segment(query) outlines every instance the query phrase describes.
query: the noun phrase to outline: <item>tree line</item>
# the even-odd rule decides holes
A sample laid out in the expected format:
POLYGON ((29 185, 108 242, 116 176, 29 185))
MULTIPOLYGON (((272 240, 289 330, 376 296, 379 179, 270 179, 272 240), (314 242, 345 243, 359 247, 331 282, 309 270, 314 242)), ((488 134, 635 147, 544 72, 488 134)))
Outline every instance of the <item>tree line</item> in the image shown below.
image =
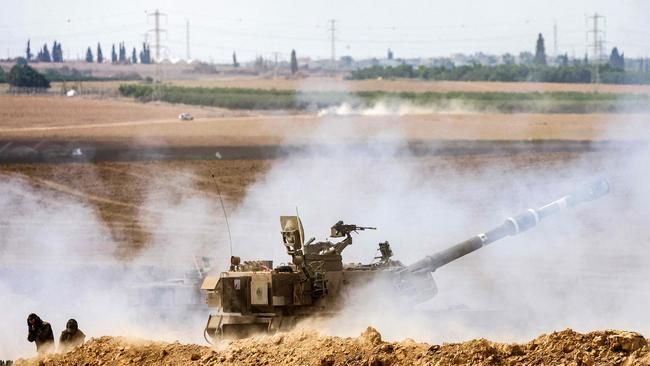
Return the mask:
POLYGON ((61 63, 64 61, 62 48, 61 43, 59 43, 55 40, 52 46, 52 51, 49 50, 47 43, 46 43, 38 50, 35 59, 31 49, 31 41, 28 39, 25 53, 25 57, 28 62, 30 61, 47 62, 61 63))
POLYGON ((605 64, 591 63, 586 55, 583 60, 570 60, 567 54, 556 56, 555 65, 548 64, 543 35, 539 33, 535 46, 535 53, 523 52, 520 56, 519 63, 515 63, 514 57, 503 57, 504 64, 492 65, 476 64, 457 66, 452 63, 444 66, 423 66, 415 67, 405 64, 397 66, 382 66, 376 65, 353 71, 347 78, 352 79, 397 78, 417 78, 427 80, 473 81, 492 81, 515 82, 528 81, 537 82, 576 83, 591 83, 594 77, 593 73, 597 70, 601 82, 615 84, 650 84, 650 63, 641 60, 637 69, 633 70, 626 69, 625 55, 616 46, 612 50, 608 60, 605 64))
MULTIPOLYGON (((143 42, 141 51, 138 53, 135 47, 133 47, 130 55, 127 55, 127 50, 124 42, 118 43, 118 48, 116 52, 115 44, 112 44, 111 50, 110 61, 113 64, 135 64, 139 63, 146 64, 151 64, 152 62, 150 46, 143 42)), ((95 62, 100 64, 109 61, 104 59, 102 48, 100 43, 98 41, 96 49, 96 53, 94 55, 92 48, 88 47, 86 51, 85 60, 87 63, 91 63, 95 62)))
MULTIPOLYGON (((144 42, 139 53, 134 46, 132 52, 127 57, 127 51, 124 42, 120 42, 116 52, 115 44, 112 45, 110 62, 114 64, 125 64, 129 63, 134 64, 138 63, 147 64, 151 64, 153 61, 151 57, 150 46, 144 42)), ((47 62, 60 63, 64 62, 63 50, 61 44, 55 40, 50 51, 46 42, 38 51, 36 55, 33 54, 31 47, 31 40, 28 40, 25 51, 25 60, 28 62, 34 61, 39 62, 47 62)), ((97 43, 96 52, 94 55, 91 47, 88 46, 85 57, 85 61, 89 63, 95 62, 100 63, 108 62, 104 58, 101 43, 97 43)))
MULTIPOLYGON (((444 66, 421 66, 416 68, 410 65, 403 64, 395 67, 374 66, 353 71, 347 78, 355 80, 383 78, 416 78, 426 80, 453 81, 472 81, 537 82, 572 83, 591 83, 594 69, 591 65, 543 66, 534 65, 506 64, 491 66, 478 64, 448 67, 444 66)), ((598 66, 601 82, 615 84, 650 84, 650 73, 646 71, 625 71, 607 64, 598 66)))

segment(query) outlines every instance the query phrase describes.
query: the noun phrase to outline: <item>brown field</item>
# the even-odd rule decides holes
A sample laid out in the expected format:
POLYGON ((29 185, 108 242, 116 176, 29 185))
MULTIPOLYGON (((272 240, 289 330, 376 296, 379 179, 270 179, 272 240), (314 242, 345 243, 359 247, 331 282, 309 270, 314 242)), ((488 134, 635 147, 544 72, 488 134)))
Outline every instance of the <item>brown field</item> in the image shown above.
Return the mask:
POLYGON ((326 133, 329 140, 342 142, 385 141, 397 138, 410 141, 449 140, 541 140, 548 139, 593 140, 611 139, 629 140, 650 139, 650 128, 646 128, 648 115, 640 114, 484 114, 468 113, 391 116, 353 116, 342 118, 319 117, 314 115, 264 115, 215 109, 161 104, 144 104, 126 100, 99 100, 80 98, 50 97, 28 97, 2 95, 0 99, 0 140, 36 140, 63 141, 76 140, 149 144, 186 145, 262 145, 288 143, 299 144, 319 133, 326 133), (196 118, 193 122, 177 121, 177 115, 184 111, 190 111, 196 118))
MULTIPOLYGON (((314 115, 264 115, 224 111, 219 109, 139 103, 127 100, 50 97, 27 97, 2 95, 0 99, 0 141, 64 141, 82 140, 87 142, 156 146, 265 145, 302 144, 314 141, 345 143, 400 141, 561 139, 578 140, 620 139, 625 140, 650 139, 650 129, 643 129, 646 115, 565 114, 437 114, 401 116, 328 118, 314 115), (189 111, 197 117, 193 122, 179 122, 175 116, 182 111, 189 111)), ((248 186, 263 175, 274 162, 270 160, 195 160, 197 161, 117 162, 58 164, 50 163, 0 165, 0 173, 22 178, 38 189, 67 197, 84 200, 93 206, 111 229, 117 243, 129 248, 145 246, 150 231, 138 218, 140 206, 147 195, 151 180, 173 182, 173 176, 183 176, 190 179, 189 185, 174 188, 215 198, 215 188, 209 178, 211 172, 218 172, 218 181, 230 206, 241 201, 248 186)), ((434 172, 438 165, 452 165, 461 170, 471 170, 477 167, 500 169, 506 161, 509 169, 527 169, 532 166, 548 168, 575 159, 579 152, 556 152, 541 154, 457 156, 429 156, 396 160, 393 164, 416 164, 434 172)))
MULTIPOLYGON (((206 197, 216 200, 216 188, 210 178, 211 172, 217 172, 219 185, 226 203, 230 207, 241 200, 248 185, 268 169, 270 163, 263 161, 207 161, 150 162, 59 164, 22 164, 0 165, 0 175, 22 179, 52 200, 61 199, 65 201, 81 201, 91 206, 110 229, 116 245, 115 251, 119 254, 121 249, 134 249, 141 248, 147 244, 152 229, 142 219, 141 205, 151 191, 151 182, 172 182, 175 178, 184 177, 190 180, 190 186, 180 186, 173 183, 165 183, 173 189, 191 193, 199 197, 206 197)), ((155 215, 156 211, 147 214, 155 215)))
MULTIPOLYGON (((160 212, 141 212, 142 204, 157 186, 151 183, 161 184, 172 190, 211 200, 217 200, 217 190, 210 176, 215 174, 227 208, 231 210, 242 201, 250 184, 263 177, 273 164, 272 160, 202 160, 198 161, 119 162, 42 164, 0 164, 0 176, 22 179, 49 199, 83 202, 93 208, 111 231, 118 255, 123 255, 144 247, 149 243, 152 228, 148 222, 143 222, 143 217, 156 216, 160 212), (177 184, 178 178, 184 178, 184 185, 177 184)), ((478 169, 497 169, 508 172, 532 169, 553 169, 564 165, 579 157, 579 153, 551 153, 542 155, 532 154, 513 155, 443 156, 398 159, 388 164, 394 164, 396 168, 403 164, 414 164, 433 177, 444 179, 445 170, 440 170, 440 166, 454 166, 456 170, 470 172, 478 169)), ((38 223, 25 223, 27 229, 34 229, 38 223)))
POLYGON ((74 98, 46 96, 26 96, 0 95, 0 128, 4 129, 30 127, 66 126, 73 125, 99 125, 109 123, 117 123, 166 119, 176 119, 179 113, 187 111, 198 117, 214 117, 238 115, 245 114, 241 112, 232 112, 217 108, 191 107, 180 105, 159 104, 155 103, 146 104, 137 102, 130 99, 102 99, 74 98))

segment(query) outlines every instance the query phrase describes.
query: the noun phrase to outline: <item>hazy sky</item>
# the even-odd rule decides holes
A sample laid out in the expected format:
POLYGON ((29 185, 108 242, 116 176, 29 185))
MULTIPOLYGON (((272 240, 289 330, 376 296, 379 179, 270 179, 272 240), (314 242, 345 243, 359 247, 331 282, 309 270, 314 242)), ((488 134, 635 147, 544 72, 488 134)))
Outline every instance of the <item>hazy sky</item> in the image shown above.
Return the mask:
POLYGON ((139 47, 154 24, 153 18, 146 15, 157 8, 168 15, 162 18, 161 25, 168 33, 162 36, 166 56, 185 57, 186 20, 190 22, 191 57, 218 62, 230 60, 232 52, 236 50, 239 60, 247 60, 259 55, 270 57, 276 52, 285 60, 293 47, 299 55, 325 59, 330 56, 329 19, 336 19, 336 56, 349 55, 355 58, 384 57, 388 48, 393 49, 396 57, 417 57, 444 56, 459 52, 518 53, 523 50, 533 51, 537 33, 542 32, 546 38, 547 54, 554 54, 553 23, 557 22, 559 52, 582 57, 585 52, 587 23, 586 16, 597 12, 606 16, 606 50, 618 45, 629 58, 650 55, 650 29, 646 26, 650 17, 650 0, 501 0, 485 1, 468 0, 438 1, 333 0, 325 1, 255 0, 248 1, 198 0, 173 1, 129 0, 94 1, 60 0, 2 0, 0 16, 0 57, 23 54, 27 38, 31 39, 33 52, 45 42, 51 46, 53 39, 62 42, 65 56, 69 58, 82 57, 87 47, 102 43, 104 55, 110 55, 110 44, 124 41, 130 51, 133 46, 139 47))

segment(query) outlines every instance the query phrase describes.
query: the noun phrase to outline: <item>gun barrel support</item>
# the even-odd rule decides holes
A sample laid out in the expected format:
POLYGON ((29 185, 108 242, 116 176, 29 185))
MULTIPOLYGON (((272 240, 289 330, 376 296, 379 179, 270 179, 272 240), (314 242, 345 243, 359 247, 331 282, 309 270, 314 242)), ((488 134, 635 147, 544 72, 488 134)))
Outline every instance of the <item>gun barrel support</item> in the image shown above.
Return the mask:
POLYGON ((424 258, 407 267, 406 270, 416 274, 421 273, 432 272, 440 267, 507 236, 513 236, 528 230, 538 224, 542 219, 583 202, 591 201, 608 193, 609 189, 607 181, 601 179, 569 195, 563 197, 537 209, 530 209, 520 214, 513 217, 508 217, 503 224, 494 228, 432 255, 424 258))

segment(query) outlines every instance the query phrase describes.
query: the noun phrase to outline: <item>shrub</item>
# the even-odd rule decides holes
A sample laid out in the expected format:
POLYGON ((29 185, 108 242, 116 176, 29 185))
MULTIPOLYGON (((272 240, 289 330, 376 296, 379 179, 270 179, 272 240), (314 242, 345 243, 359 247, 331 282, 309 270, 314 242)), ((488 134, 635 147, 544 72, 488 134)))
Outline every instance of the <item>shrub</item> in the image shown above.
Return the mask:
POLYGON ((6 76, 7 82, 13 87, 45 88, 49 88, 51 83, 40 73, 25 63, 17 62, 6 76))

